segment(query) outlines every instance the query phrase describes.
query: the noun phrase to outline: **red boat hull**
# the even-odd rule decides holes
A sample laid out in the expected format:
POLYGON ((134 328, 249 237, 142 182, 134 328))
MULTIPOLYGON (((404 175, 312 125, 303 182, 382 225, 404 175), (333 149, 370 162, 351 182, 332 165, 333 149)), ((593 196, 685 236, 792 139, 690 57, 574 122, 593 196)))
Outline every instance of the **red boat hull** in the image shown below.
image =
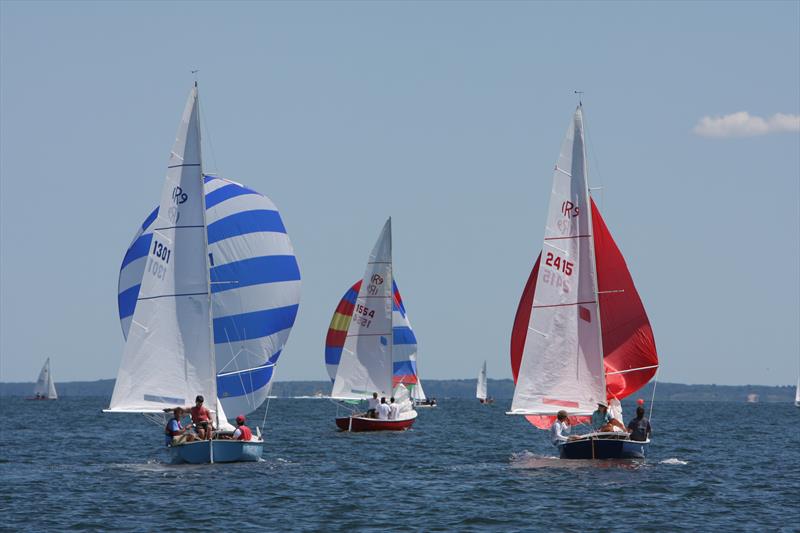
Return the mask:
POLYGON ((367 431, 402 431, 410 428, 416 420, 416 415, 415 417, 403 420, 383 420, 360 417, 336 417, 336 423, 338 428, 344 431, 362 432, 367 431))

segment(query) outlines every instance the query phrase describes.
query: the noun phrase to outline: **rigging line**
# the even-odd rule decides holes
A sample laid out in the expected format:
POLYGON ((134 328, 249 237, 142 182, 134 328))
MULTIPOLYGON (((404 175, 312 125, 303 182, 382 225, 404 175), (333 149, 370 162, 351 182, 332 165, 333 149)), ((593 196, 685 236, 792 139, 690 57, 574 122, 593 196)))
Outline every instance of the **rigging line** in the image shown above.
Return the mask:
MULTIPOLYGON (((588 151, 592 160, 597 177, 597 182, 603 183, 602 172, 601 174, 599 161, 596 155, 596 151, 590 135, 589 130, 586 126, 586 118, 584 115, 584 134, 586 138, 588 151)), ((594 187, 594 189, 600 189, 600 205, 601 209, 605 209, 604 200, 604 186, 594 187)), ((590 187, 590 193, 592 188, 590 187)))
POLYGON ((264 415, 261 426, 264 429, 266 421, 272 394, 272 388, 274 384, 276 376, 276 368, 274 365, 272 375, 270 381, 269 388, 267 392, 267 402, 265 408, 264 415))
POLYGON ((213 175, 218 175, 219 171, 211 137, 210 130, 209 125, 208 127, 206 116, 203 110, 203 106, 200 106, 199 111, 199 116, 201 127, 205 134, 203 138, 207 139, 207 144, 209 149, 211 153, 214 169, 213 175))
POLYGON ((654 385, 652 394, 651 399, 650 409, 649 412, 648 419, 651 420, 655 394, 657 383, 657 379, 660 368, 660 366, 656 371, 654 378, 654 385))

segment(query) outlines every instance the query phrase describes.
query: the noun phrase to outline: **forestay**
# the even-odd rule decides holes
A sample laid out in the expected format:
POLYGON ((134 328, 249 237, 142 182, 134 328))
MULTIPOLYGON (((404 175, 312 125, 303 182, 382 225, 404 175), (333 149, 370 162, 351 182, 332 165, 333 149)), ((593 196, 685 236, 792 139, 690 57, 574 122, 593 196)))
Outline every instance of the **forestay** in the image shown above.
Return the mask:
POLYGON ((195 86, 189 96, 170 157, 157 217, 154 221, 152 242, 148 249, 144 275, 141 282, 109 410, 139 412, 160 411, 164 408, 188 404, 198 393, 210 398, 216 398, 216 388, 210 324, 210 304, 207 259, 197 91, 195 86))
POLYGON ((363 399, 371 396, 374 391, 385 396, 391 395, 393 370, 392 353, 393 349, 392 304, 393 303, 391 218, 386 223, 370 255, 364 276, 354 306, 353 317, 348 327, 347 333, 333 385, 332 397, 338 399, 363 399))
POLYGON ((542 254, 535 283, 535 296, 530 303, 530 316, 511 412, 515 414, 551 415, 562 409, 573 415, 591 414, 599 400, 606 400, 599 313, 596 297, 597 285, 593 253, 592 228, 586 171, 582 112, 580 106, 576 111, 564 139, 554 173, 542 254))

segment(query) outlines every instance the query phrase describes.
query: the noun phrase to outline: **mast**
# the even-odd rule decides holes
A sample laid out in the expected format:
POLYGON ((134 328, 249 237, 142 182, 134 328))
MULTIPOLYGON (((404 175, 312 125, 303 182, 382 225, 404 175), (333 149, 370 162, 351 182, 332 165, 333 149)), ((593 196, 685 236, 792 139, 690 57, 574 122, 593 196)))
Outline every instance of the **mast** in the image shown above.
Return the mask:
POLYGON ((208 311, 209 345, 209 356, 212 379, 211 388, 214 405, 214 427, 219 429, 219 414, 217 394, 215 344, 213 324, 213 307, 210 274, 210 260, 208 238, 206 203, 204 187, 204 179, 202 149, 202 142, 200 120, 200 109, 198 83, 195 80, 194 84, 196 95, 196 102, 198 119, 195 124, 198 143, 198 158, 200 165, 200 182, 203 229, 204 256, 206 265, 205 274, 207 291, 208 311))
POLYGON ((388 364, 390 389, 389 393, 390 397, 394 397, 394 359, 393 355, 394 349, 394 324, 393 320, 394 316, 393 308, 394 302, 393 260, 391 221, 391 216, 388 220, 389 232, 388 236, 389 238, 388 246, 389 252, 388 278, 389 297, 390 327, 390 331, 388 336, 389 350, 389 366, 388 364))
POLYGON ((601 374, 603 395, 607 395, 606 376, 605 372, 603 342, 602 334, 601 307, 598 283, 598 279, 594 237, 593 219, 589 186, 589 173, 584 130, 585 126, 584 123, 582 102, 579 102, 579 106, 581 122, 580 134, 585 180, 584 178, 585 192, 585 205, 588 212, 590 264, 592 269, 593 290, 597 307, 597 315, 596 319, 598 323, 597 332, 599 343, 600 362, 601 366, 604 370, 601 374))

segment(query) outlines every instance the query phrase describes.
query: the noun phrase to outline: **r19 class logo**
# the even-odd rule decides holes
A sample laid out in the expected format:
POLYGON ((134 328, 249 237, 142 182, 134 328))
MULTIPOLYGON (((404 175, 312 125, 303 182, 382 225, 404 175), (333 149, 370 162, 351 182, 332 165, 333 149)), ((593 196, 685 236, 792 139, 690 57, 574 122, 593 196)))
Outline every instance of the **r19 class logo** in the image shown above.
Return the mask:
POLYGON ((176 186, 173 190, 172 195, 172 199, 175 204, 178 205, 185 203, 188 199, 188 194, 184 192, 180 186, 176 186))

